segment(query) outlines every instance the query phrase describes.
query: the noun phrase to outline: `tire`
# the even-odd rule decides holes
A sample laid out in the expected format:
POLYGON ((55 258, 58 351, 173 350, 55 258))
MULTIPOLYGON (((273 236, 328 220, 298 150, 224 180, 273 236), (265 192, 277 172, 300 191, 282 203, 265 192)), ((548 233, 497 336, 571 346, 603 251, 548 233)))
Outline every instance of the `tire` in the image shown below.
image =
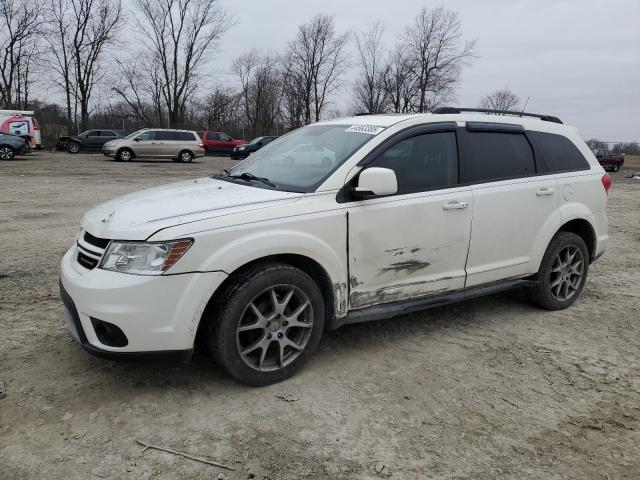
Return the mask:
POLYGON ((621 165, 618 164, 614 165, 611 169, 612 172, 618 172, 620 170, 620 166, 621 165))
POLYGON ((130 149, 126 148, 123 148, 117 152, 116 158, 118 161, 127 162, 131 161, 133 158, 133 153, 130 149))
POLYGON ((581 237, 571 232, 561 231, 554 236, 548 246, 540 266, 536 279, 539 283, 534 287, 530 288, 529 295, 532 302, 542 308, 550 310, 559 310, 567 308, 572 305, 581 294, 587 279, 589 264, 589 253, 585 242, 581 237))
POLYGON ((320 290, 314 280, 301 270, 288 265, 276 263, 261 263, 249 268, 237 276, 234 282, 227 287, 217 299, 216 306, 207 321, 207 338, 208 348, 214 359, 236 380, 249 386, 264 386, 285 380, 301 369, 315 350, 321 338, 324 327, 325 315, 324 301, 320 290))
POLYGON ((185 150, 180 152, 178 157, 178 161, 182 163, 190 163, 192 162, 194 157, 193 153, 187 150, 185 150))
POLYGON ((16 153, 14 149, 10 146, 6 145, 2 145, 1 147, 0 145, 0 160, 12 160, 15 156, 16 153))
POLYGON ((80 152, 80 148, 81 149, 79 144, 75 142, 69 142, 67 145, 67 149, 68 153, 74 154, 78 154, 80 152))

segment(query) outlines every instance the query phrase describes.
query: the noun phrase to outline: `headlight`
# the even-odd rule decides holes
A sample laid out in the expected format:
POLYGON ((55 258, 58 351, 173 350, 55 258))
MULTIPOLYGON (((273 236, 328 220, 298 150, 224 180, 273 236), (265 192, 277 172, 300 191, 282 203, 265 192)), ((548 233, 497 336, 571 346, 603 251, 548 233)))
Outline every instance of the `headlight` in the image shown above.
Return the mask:
POLYGON ((238 147, 238 150, 245 150, 246 147, 242 146, 238 147))
POLYGON ((190 239, 165 242, 125 242, 111 241, 103 257, 100 267, 105 270, 142 275, 160 275, 171 267, 183 256, 194 242, 190 239))

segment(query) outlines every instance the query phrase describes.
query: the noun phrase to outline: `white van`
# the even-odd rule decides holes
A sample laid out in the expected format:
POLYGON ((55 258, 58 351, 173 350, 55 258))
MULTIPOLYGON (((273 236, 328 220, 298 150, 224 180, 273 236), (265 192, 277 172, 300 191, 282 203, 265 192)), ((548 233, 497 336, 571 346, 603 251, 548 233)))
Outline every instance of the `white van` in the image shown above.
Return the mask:
POLYGON ((10 110, 0 110, 0 131, 8 132, 14 134, 22 136, 28 135, 31 138, 29 143, 32 149, 42 149, 42 137, 39 124, 33 115, 34 111, 10 110))

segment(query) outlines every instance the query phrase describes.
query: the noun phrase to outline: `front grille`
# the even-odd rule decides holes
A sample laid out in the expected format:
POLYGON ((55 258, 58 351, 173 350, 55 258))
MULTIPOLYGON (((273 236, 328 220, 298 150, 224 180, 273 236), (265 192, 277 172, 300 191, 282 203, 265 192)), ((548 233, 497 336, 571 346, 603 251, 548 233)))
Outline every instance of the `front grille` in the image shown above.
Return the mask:
POLYGON ((84 254, 80 251, 78 254, 77 261, 84 267, 88 269, 92 269, 96 267, 99 261, 84 254))
POLYGON ((86 269, 94 269, 99 264, 110 241, 109 239, 104 239, 96 237, 85 231, 83 235, 78 238, 77 245, 77 262, 86 269))
POLYGON ((90 244, 98 247, 101 249, 105 249, 109 243, 111 241, 108 239, 104 239, 96 237, 85 231, 84 236, 84 241, 90 244))

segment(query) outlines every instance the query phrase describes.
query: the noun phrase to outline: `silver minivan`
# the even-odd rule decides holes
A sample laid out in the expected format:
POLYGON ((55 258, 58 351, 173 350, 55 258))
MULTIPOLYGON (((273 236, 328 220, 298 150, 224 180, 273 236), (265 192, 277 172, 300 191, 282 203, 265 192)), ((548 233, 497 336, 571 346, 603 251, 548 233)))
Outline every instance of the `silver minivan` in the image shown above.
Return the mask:
POLYGON ((102 150, 105 155, 120 161, 129 161, 135 158, 170 158, 177 162, 190 162, 194 159, 205 155, 204 145, 196 132, 185 130, 163 129, 141 129, 123 138, 105 143, 102 150))

